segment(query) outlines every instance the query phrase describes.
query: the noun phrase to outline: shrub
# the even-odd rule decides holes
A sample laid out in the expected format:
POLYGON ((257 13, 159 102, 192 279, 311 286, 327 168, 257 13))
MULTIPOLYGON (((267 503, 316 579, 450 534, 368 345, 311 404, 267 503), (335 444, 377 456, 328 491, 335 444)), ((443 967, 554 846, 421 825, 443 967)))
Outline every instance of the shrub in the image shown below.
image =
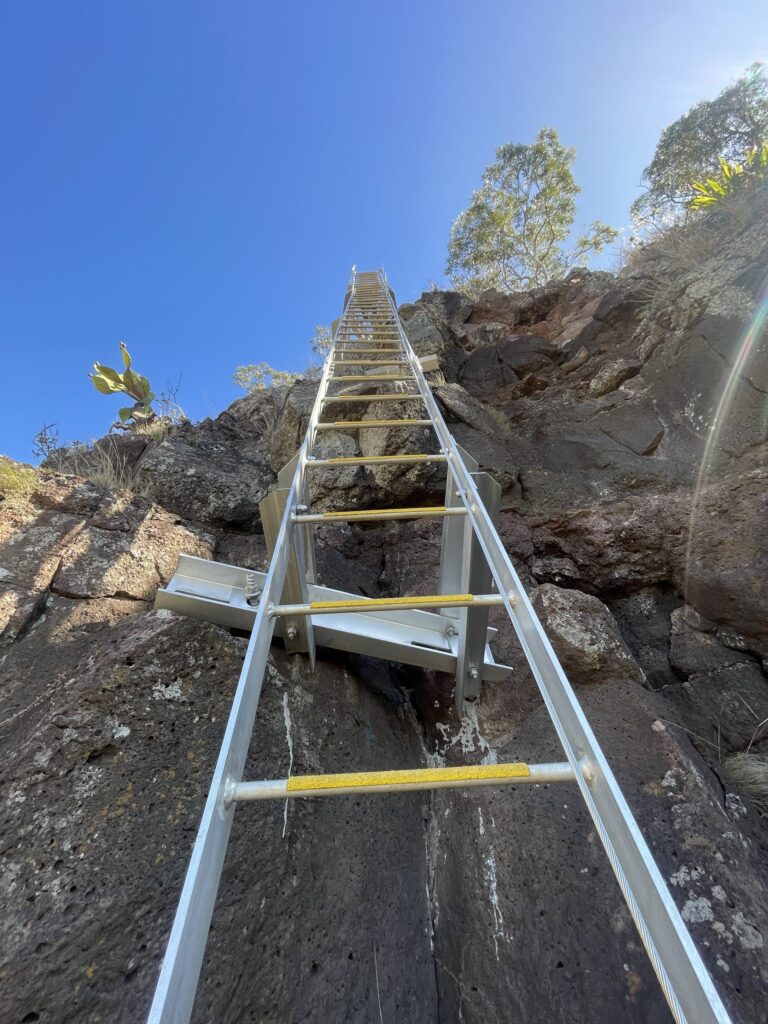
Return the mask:
POLYGON ((703 210, 754 187, 768 183, 768 143, 764 143, 761 147, 751 149, 743 163, 729 163, 726 159, 720 158, 721 174, 720 179, 708 178, 704 181, 695 181, 690 184, 694 194, 689 204, 691 210, 703 210))

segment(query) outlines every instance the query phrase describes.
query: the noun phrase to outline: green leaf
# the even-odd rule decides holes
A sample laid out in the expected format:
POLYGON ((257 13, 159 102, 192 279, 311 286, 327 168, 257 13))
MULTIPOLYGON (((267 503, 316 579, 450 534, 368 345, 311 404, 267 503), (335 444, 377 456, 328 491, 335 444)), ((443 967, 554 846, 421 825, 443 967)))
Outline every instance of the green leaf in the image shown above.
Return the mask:
POLYGON ((149 380, 141 374, 136 373, 133 371, 144 390, 144 393, 149 394, 151 388, 149 380))
POLYGON ((130 369, 126 369, 122 376, 127 391, 130 395, 138 400, 144 400, 148 390, 142 378, 130 369))
POLYGON ((130 369, 131 365, 131 358, 124 342, 119 342, 123 364, 125 369, 130 369))
POLYGON ((133 415, 133 407, 121 407, 118 412, 121 422, 126 423, 133 415))
POLYGON ((123 389, 123 382, 121 374, 112 368, 103 364, 94 363, 94 369, 102 376, 113 383, 116 389, 121 390, 123 389))
POLYGON ((95 387, 100 393, 108 395, 114 393, 115 389, 105 378, 97 374, 89 374, 89 377, 95 387))

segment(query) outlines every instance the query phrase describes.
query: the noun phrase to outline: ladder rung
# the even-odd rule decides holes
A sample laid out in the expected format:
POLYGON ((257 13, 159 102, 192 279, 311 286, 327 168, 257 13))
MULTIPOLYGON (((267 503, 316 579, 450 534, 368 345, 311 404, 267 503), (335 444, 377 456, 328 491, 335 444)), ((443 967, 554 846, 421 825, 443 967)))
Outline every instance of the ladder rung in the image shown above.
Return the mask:
POLYGON ((339 381, 354 382, 367 381, 397 381, 404 382, 413 380, 413 377, 404 377, 398 374, 359 374, 355 375, 343 374, 332 374, 329 379, 339 381))
POLYGON ((426 507, 337 511, 293 515, 293 521, 299 523, 319 523, 333 521, 380 521, 466 515, 466 510, 464 506, 447 507, 443 506, 426 507))
POLYGON ((345 456, 320 459, 309 459, 306 464, 308 468, 342 465, 355 465, 391 463, 423 463, 446 462, 446 454, 415 454, 345 456))
POLYGON ((428 419, 373 419, 369 420, 348 420, 321 422, 317 424, 316 429, 321 430, 330 430, 372 428, 393 427, 432 427, 432 421, 428 419))
POLYGON ((422 396, 418 393, 402 393, 396 394, 388 393, 386 394, 337 395, 331 396, 325 396, 322 400, 323 404, 328 404, 338 402, 364 402, 397 401, 402 402, 409 401, 422 400, 422 396))
MULTIPOLYGON (((315 601, 304 604, 276 605, 270 610, 273 616, 283 617, 350 612, 361 612, 421 609, 427 607, 477 607, 496 606, 504 603, 501 595, 495 594, 482 595, 457 594, 453 595, 427 595, 390 598, 364 598, 356 600, 324 601, 315 601)), ((514 603, 515 599, 511 594, 509 598, 510 603, 514 603)))
POLYGON ((293 776, 286 779, 236 783, 229 793, 228 802, 325 796, 339 796, 363 793, 371 795, 385 793, 454 788, 464 789, 480 786, 518 784, 537 784, 575 781, 575 773, 568 762, 543 764, 514 763, 385 771, 293 776))

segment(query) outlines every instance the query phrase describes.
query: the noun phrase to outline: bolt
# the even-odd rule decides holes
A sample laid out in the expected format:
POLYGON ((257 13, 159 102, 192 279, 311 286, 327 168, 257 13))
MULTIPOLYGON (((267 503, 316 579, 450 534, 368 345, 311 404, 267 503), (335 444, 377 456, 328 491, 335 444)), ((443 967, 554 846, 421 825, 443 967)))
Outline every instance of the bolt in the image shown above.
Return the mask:
POLYGON ((245 581, 244 594, 247 603, 251 606, 258 605, 261 595, 256 574, 252 572, 247 572, 245 581))
POLYGON ((468 674, 470 679, 475 680, 479 680, 479 673, 477 669, 473 667, 469 670, 468 674))
POLYGON ((289 625, 286 630, 286 635, 287 639, 291 640, 295 640, 298 634, 297 626, 293 625, 289 625))
POLYGON ((445 635, 448 637, 453 636, 457 634, 457 630, 454 626, 449 624, 445 628, 445 635))

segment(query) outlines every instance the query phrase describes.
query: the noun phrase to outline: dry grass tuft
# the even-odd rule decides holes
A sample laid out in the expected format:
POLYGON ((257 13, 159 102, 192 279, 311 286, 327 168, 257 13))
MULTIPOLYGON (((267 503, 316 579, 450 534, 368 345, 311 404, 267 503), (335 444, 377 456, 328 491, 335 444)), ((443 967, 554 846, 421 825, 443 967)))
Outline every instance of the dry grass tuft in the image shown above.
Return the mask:
POLYGON ((0 456, 0 496, 4 506, 9 507, 25 503, 35 490, 38 478, 37 473, 33 469, 13 461, 4 456, 0 456))
POLYGON ((725 759, 724 766, 728 777, 745 792, 750 796, 762 815, 768 816, 768 754, 747 751, 732 754, 725 759))
POLYGON ((86 445, 82 444, 73 446, 69 453, 67 471, 75 475, 84 477, 98 486, 111 490, 137 490, 134 472, 129 468, 126 458, 108 436, 95 445, 86 445))

